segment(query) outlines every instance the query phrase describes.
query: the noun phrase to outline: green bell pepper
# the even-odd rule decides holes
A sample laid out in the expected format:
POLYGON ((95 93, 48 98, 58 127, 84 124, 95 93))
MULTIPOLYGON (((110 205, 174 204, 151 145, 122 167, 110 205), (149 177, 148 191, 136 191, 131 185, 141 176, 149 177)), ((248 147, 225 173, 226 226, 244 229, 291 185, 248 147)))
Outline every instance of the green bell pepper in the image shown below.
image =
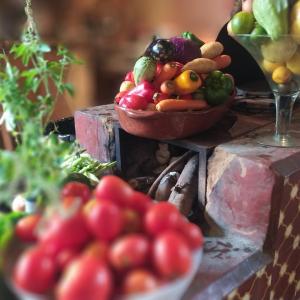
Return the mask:
POLYGON ((231 78, 225 74, 218 70, 216 71, 211 72, 205 80, 205 86, 204 91, 205 99, 209 105, 214 106, 223 104, 226 101, 233 90, 233 82, 231 78))
POLYGON ((190 32, 183 32, 181 36, 186 39, 192 40, 194 42, 200 47, 204 45, 204 42, 201 40, 194 34, 190 32))

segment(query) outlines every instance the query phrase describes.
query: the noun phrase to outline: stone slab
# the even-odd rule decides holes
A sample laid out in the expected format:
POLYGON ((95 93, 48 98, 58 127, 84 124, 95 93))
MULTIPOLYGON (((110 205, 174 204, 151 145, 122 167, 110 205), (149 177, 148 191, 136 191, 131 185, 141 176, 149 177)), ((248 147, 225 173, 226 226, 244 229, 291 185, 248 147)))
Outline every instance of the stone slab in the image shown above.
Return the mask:
POLYGON ((257 136, 261 131, 256 131, 248 137, 244 137, 218 146, 209 160, 208 165, 206 215, 213 228, 216 224, 223 231, 230 234, 238 234, 247 238, 259 246, 262 247, 266 238, 270 219, 272 198, 277 196, 275 191, 278 191, 278 185, 283 185, 278 180, 278 173, 274 166, 277 162, 282 162, 300 151, 299 148, 280 148, 261 146, 256 141, 257 136))

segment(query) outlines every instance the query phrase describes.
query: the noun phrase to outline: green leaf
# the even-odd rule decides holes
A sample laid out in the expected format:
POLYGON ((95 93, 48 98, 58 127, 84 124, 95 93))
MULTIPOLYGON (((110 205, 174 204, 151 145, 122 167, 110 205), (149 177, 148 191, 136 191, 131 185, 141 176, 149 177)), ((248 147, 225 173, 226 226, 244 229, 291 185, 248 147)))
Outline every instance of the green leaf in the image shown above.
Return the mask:
POLYGON ((68 93, 71 97, 73 97, 75 92, 74 93, 74 88, 72 84, 68 83, 65 83, 67 84, 64 84, 64 88, 68 93))

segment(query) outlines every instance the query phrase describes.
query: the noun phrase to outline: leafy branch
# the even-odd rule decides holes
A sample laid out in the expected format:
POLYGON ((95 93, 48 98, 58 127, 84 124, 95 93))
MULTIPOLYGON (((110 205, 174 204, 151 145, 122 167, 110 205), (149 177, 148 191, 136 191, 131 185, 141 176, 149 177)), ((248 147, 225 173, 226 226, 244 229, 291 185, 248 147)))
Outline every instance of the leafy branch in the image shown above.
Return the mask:
POLYGON ((74 150, 72 145, 58 140, 56 134, 44 135, 46 125, 50 119, 59 96, 67 92, 72 96, 74 93, 72 85, 64 82, 64 73, 70 65, 79 62, 64 46, 59 46, 54 54, 48 45, 35 38, 26 38, 23 42, 13 45, 8 53, 0 54, 0 103, 4 112, 0 120, 12 134, 15 139, 17 146, 15 151, 10 153, 5 151, 0 151, 0 201, 11 201, 17 191, 25 193, 25 197, 40 197, 42 202, 57 198, 59 184, 67 174, 61 165, 65 156, 70 154, 74 150), (52 55, 55 59, 48 59, 52 55))

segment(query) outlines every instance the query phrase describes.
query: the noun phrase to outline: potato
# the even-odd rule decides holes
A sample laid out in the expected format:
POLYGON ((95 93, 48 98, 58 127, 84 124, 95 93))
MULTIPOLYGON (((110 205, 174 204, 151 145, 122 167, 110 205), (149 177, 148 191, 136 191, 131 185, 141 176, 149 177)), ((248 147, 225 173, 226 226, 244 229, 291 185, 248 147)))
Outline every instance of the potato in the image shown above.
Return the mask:
POLYGON ((198 58, 184 65, 182 71, 188 70, 192 70, 199 74, 206 74, 211 72, 217 70, 217 64, 214 60, 206 58, 198 58))
POLYGON ((207 42, 209 43, 205 43, 200 49, 201 49, 202 56, 203 58, 207 58, 212 59, 220 55, 221 55, 224 50, 224 49, 223 45, 219 42, 207 42))

